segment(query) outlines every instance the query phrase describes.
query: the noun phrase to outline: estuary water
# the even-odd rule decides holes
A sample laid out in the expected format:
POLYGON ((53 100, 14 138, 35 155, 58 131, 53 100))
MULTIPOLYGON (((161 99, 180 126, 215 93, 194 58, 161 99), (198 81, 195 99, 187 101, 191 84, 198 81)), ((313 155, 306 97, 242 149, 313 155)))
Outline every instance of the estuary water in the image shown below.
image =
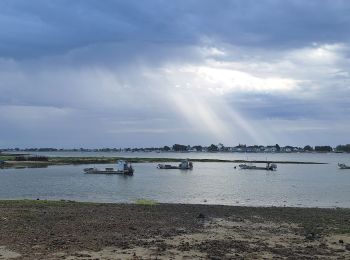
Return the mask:
MULTIPOLYGON (((157 163, 142 163, 134 164, 135 171, 134 176, 84 174, 82 169, 95 165, 61 166, 51 166, 46 168, 0 169, 0 199, 28 199, 69 200, 99 202, 123 202, 130 203, 140 199, 147 199, 167 203, 189 203, 258 206, 328 207, 345 207, 350 208, 350 170, 338 170, 337 162, 350 163, 350 154, 304 154, 300 153, 280 154, 273 154, 207 153, 130 153, 54 152, 52 153, 36 153, 41 155, 56 156, 97 156, 187 158, 235 159, 324 162, 328 164, 319 165, 279 164, 277 171, 271 172, 259 170, 247 170, 233 169, 238 164, 230 163, 214 163, 194 162, 194 170, 161 170, 156 168, 157 163)), ((110 164, 96 165, 100 168, 115 166, 110 164)))

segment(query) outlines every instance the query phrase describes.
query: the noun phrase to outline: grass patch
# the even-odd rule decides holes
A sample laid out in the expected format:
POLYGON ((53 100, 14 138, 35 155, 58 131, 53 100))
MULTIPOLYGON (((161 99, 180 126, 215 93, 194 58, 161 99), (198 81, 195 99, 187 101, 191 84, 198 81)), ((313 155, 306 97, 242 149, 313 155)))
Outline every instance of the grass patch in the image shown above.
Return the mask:
POLYGON ((13 160, 16 158, 14 156, 6 155, 0 155, 0 161, 8 161, 13 160))
POLYGON ((135 204, 140 205, 154 205, 158 204, 158 202, 154 200, 142 199, 137 199, 135 202, 135 204))
MULTIPOLYGON (((175 162, 179 162, 183 159, 179 158, 157 158, 135 157, 49 157, 49 163, 56 164, 98 164, 115 163, 119 160, 124 160, 128 161, 132 163, 156 163, 175 162)), ((191 161, 196 162, 213 162, 242 163, 246 162, 259 163, 266 163, 266 161, 258 161, 236 160, 210 159, 190 159, 191 161)), ((324 164, 326 163, 309 162, 285 161, 271 161, 275 163, 288 164, 324 164)))

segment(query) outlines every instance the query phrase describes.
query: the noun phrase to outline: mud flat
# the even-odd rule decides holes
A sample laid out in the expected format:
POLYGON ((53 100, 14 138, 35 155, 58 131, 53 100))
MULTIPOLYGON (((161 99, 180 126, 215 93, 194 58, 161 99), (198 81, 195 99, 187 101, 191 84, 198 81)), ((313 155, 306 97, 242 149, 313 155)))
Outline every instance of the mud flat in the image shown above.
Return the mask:
POLYGON ((52 202, 46 201, 0 201, 0 259, 269 259, 273 258, 282 259, 350 259, 350 209, 288 208, 261 208, 207 205, 159 204, 142 201, 138 204, 107 204, 81 203, 65 201, 52 202))

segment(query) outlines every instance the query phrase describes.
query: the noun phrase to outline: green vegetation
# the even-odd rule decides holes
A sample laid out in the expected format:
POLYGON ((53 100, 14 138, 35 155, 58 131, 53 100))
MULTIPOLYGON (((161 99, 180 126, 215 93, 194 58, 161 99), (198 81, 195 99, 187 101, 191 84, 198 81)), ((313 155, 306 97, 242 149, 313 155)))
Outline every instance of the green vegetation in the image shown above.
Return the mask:
POLYGON ((158 202, 154 200, 142 199, 137 199, 135 202, 135 204, 140 205, 154 205, 158 204, 158 202))
POLYGON ((186 151, 188 150, 188 146, 187 145, 175 144, 172 146, 173 151, 180 152, 178 151, 184 152, 182 151, 186 151))
POLYGON ((15 156, 9 155, 0 155, 0 161, 10 161, 15 159, 15 156))
POLYGON ((217 148, 219 147, 213 144, 212 144, 208 147, 208 151, 211 152, 216 152, 220 149, 217 148))
POLYGON ((312 152, 314 150, 313 147, 309 146, 311 145, 307 145, 303 148, 304 150, 304 151, 308 152, 312 152))
MULTIPOLYGON (((126 160, 132 163, 156 163, 177 162, 181 162, 182 158, 160 158, 132 157, 50 157, 48 163, 51 164, 99 164, 114 163, 118 160, 126 160)), ((258 163, 266 163, 266 161, 262 161, 256 160, 252 161, 244 160, 233 160, 211 159, 190 159, 191 161, 196 162, 210 162, 233 163, 243 163, 247 162, 258 163)), ((285 161, 270 161, 274 163, 287 164, 325 164, 327 163, 309 162, 285 161)))
POLYGON ((318 152, 332 152, 333 150, 334 149, 330 146, 315 146, 315 151, 318 152))
POLYGON ((345 144, 347 145, 339 145, 336 147, 336 151, 339 152, 345 152, 350 153, 350 144, 345 144))

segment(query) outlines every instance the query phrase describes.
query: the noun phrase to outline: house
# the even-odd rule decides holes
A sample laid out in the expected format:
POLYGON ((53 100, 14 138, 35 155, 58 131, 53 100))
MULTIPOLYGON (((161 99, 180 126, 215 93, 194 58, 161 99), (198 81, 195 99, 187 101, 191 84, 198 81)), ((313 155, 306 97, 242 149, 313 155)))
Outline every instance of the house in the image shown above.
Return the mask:
POLYGON ((271 153, 275 153, 277 150, 276 146, 266 146, 264 150, 264 152, 271 153))

